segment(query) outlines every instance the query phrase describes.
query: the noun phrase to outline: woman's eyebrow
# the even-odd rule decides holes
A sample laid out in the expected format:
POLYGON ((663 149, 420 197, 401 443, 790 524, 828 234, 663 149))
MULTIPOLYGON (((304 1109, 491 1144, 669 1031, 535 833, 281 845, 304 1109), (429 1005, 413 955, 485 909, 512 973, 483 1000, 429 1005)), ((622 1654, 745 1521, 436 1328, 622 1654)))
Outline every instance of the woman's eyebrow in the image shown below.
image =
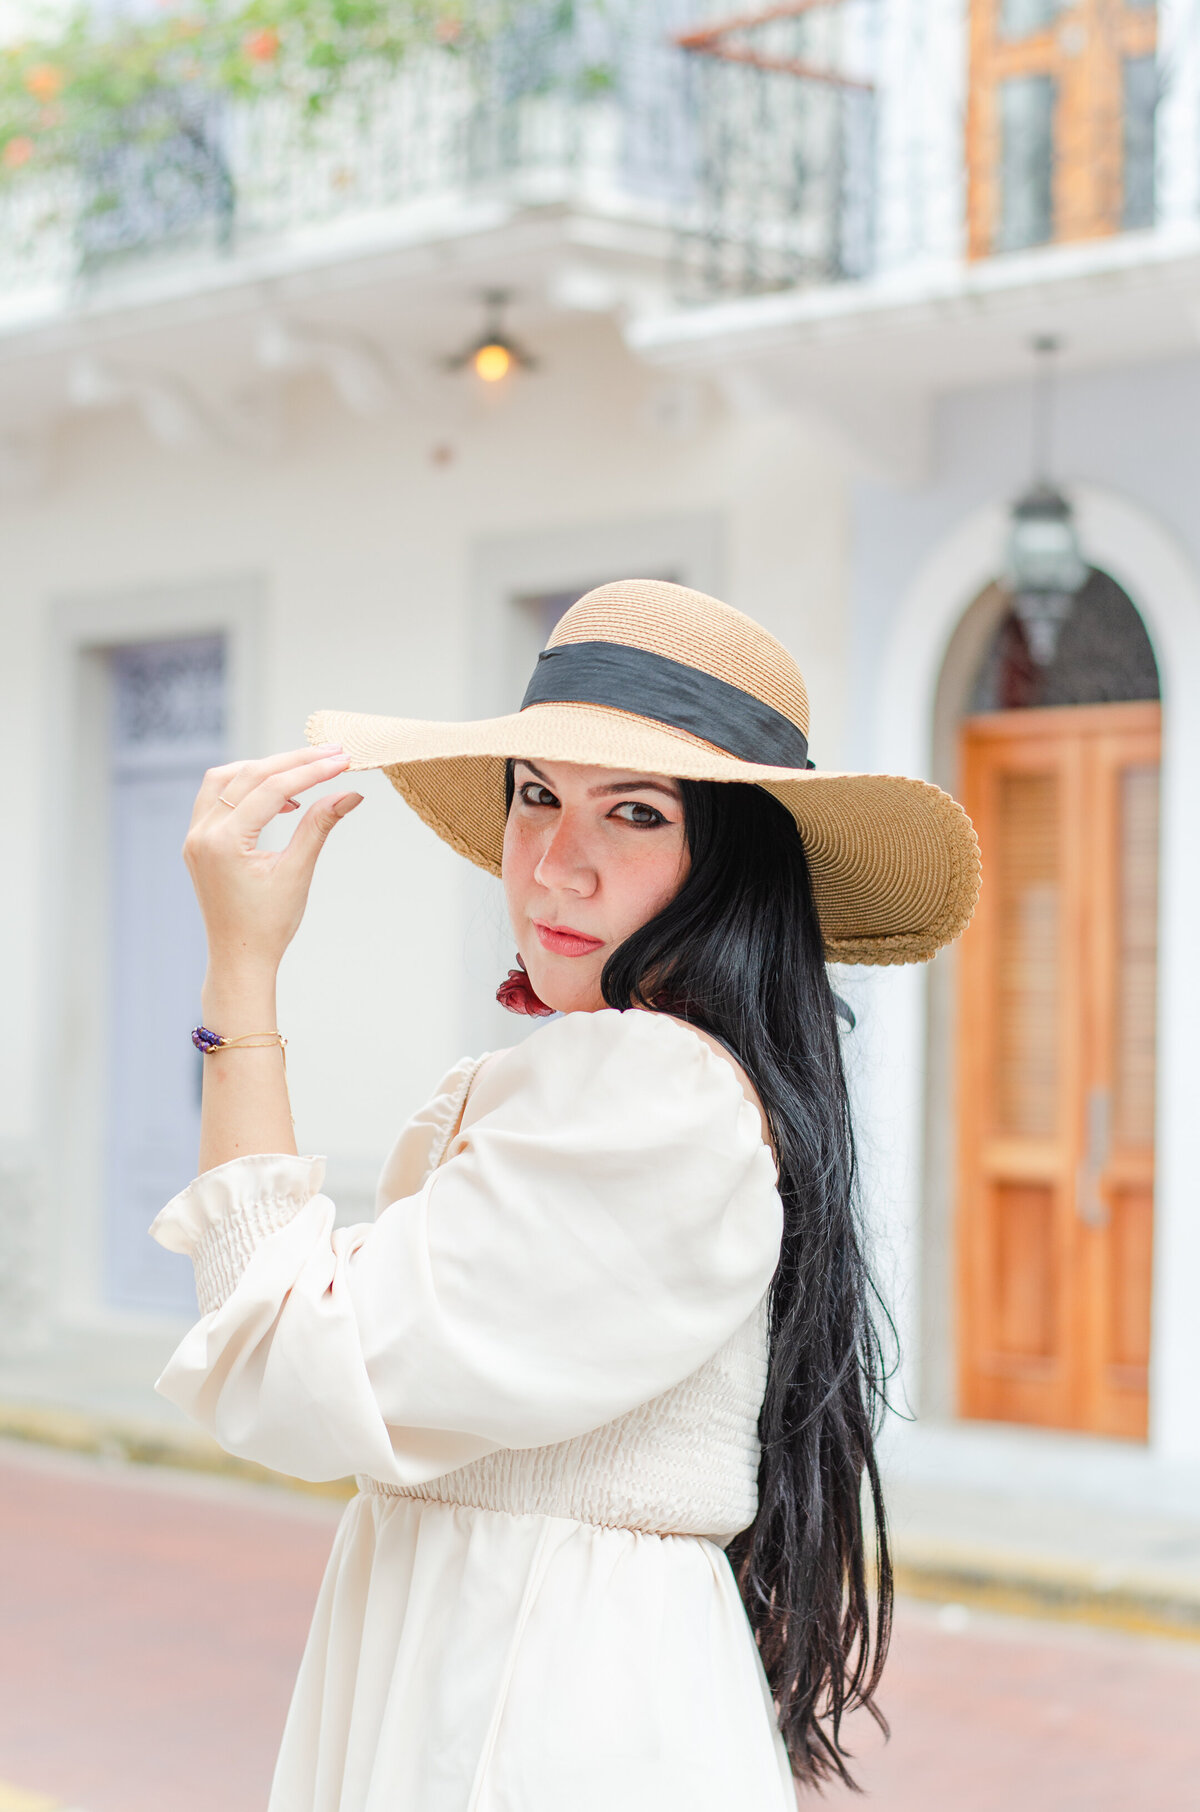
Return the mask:
POLYGON ((552 790, 551 784, 547 776, 533 763, 523 758, 516 758, 514 766, 527 768, 535 777, 552 790))
MULTIPOLYGON (((630 792, 659 791, 677 803, 680 796, 677 788, 671 781, 646 777, 608 784, 589 789, 588 797, 605 797, 630 792)), ((534 763, 524 758, 516 758, 514 765, 525 768, 553 792, 553 783, 534 763)))
POLYGON ((667 780, 645 777, 637 779, 613 783, 589 789, 589 797, 600 797, 632 792, 656 791, 664 794, 673 801, 678 801, 680 796, 677 787, 667 780))

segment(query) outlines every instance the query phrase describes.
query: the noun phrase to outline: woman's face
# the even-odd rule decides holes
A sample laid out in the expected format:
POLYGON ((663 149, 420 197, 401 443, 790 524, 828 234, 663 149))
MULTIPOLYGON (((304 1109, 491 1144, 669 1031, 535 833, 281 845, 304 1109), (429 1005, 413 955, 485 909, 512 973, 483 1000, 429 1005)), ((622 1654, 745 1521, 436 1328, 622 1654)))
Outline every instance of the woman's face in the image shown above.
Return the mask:
POLYGON ((508 908, 519 951, 536 994, 547 1005, 561 1012, 600 1010, 604 1005, 599 982, 607 958, 620 943, 672 900, 687 875, 689 863, 679 785, 673 780, 625 771, 563 763, 517 761, 514 772, 514 795, 506 826, 503 851, 503 877, 508 908))

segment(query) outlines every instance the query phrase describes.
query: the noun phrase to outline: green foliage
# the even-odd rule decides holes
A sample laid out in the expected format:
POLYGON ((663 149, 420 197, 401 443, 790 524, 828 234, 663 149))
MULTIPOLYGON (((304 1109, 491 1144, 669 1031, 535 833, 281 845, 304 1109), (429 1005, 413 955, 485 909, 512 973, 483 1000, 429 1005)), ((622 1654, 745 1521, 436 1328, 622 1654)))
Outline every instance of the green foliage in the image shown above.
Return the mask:
POLYGON ((395 70, 415 49, 435 49, 446 55, 462 55, 500 24, 501 7, 463 0, 166 0, 155 13, 119 22, 101 22, 84 6, 40 35, 0 48, 0 173, 7 177, 72 164, 84 147, 130 138, 148 139, 169 128, 172 109, 160 104, 171 95, 228 97, 242 101, 269 95, 287 95, 308 117, 318 117, 337 96, 371 72, 395 70))

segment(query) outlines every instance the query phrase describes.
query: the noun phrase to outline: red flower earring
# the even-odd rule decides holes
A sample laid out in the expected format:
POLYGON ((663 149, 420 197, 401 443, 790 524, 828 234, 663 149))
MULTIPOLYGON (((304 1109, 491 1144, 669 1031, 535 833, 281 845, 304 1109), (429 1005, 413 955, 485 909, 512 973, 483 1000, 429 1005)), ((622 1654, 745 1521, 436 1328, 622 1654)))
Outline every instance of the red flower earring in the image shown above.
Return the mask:
POLYGON ((507 977, 497 989, 496 999, 507 1011, 528 1016, 549 1016, 555 1011, 540 999, 535 992, 527 974, 523 960, 518 952, 516 959, 518 967, 510 970, 507 977))

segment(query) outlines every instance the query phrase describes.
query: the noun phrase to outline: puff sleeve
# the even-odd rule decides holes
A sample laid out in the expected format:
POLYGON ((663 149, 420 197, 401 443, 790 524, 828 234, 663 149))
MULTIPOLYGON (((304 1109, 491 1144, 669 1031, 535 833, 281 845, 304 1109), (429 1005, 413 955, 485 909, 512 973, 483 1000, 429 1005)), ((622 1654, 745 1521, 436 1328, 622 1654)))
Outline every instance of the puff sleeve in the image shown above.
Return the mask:
POLYGON ((211 1307, 178 1347, 157 1388, 197 1419, 231 1452, 314 1481, 359 1472, 396 1485, 416 1485, 501 1448, 549 1445, 595 1428, 669 1389, 711 1357, 756 1309, 776 1269, 782 1222, 773 1161, 732 1067, 685 1027, 655 1014, 570 1014, 486 1063, 444 1160, 415 1192, 390 1202, 373 1223, 335 1230, 333 1204, 320 1194, 320 1160, 249 1156, 207 1173, 165 1209, 152 1230, 160 1242, 191 1253, 209 1282, 211 1307))

